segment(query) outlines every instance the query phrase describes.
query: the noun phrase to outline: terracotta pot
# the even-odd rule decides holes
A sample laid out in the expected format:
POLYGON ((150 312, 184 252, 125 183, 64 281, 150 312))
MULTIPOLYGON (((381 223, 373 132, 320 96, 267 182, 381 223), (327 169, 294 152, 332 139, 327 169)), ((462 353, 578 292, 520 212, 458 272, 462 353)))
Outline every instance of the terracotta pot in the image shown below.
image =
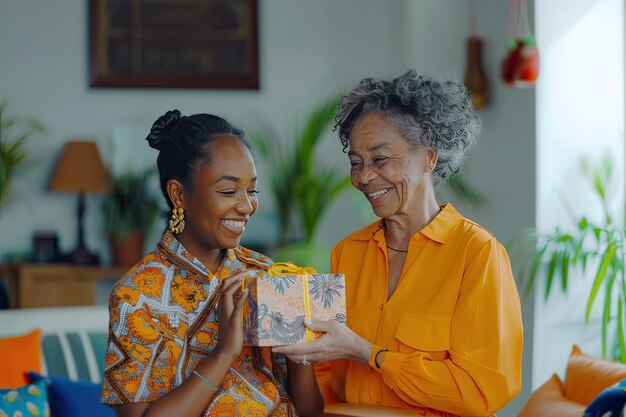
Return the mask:
POLYGON ((131 267, 143 257, 144 241, 144 234, 139 231, 133 231, 124 237, 120 238, 109 236, 113 264, 121 266, 131 267))

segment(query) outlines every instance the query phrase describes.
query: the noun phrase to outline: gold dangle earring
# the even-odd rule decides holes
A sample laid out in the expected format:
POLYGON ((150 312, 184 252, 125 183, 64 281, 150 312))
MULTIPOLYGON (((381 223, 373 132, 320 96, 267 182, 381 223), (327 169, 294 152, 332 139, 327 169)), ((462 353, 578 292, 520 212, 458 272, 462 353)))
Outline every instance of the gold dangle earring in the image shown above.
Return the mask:
POLYGON ((168 229, 172 232, 178 234, 183 231, 185 227, 184 213, 182 207, 176 207, 172 209, 171 219, 170 217, 168 229))

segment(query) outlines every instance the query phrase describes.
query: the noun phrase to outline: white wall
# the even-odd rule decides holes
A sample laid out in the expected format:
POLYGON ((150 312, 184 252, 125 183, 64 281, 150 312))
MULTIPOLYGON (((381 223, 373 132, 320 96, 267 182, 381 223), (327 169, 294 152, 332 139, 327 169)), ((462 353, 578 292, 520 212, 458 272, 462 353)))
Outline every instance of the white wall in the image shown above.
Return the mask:
MULTIPOLYGON (((422 72, 462 78, 464 72, 468 3, 455 0, 422 1, 408 0, 381 1, 377 0, 260 0, 260 21, 261 91, 179 90, 90 90, 87 85, 86 2, 78 0, 57 1, 25 0, 0 2, 0 97, 10 99, 12 113, 36 117, 48 126, 48 132, 33 138, 28 145, 32 164, 20 172, 14 187, 16 194, 13 203, 0 211, 0 251, 29 250, 33 231, 38 228, 54 229, 59 233, 64 251, 71 249, 75 242, 74 196, 48 193, 45 187, 56 156, 65 141, 74 138, 92 138, 99 141, 103 150, 108 139, 115 133, 118 138, 131 137, 137 160, 153 161, 156 155, 143 139, 153 121, 166 110, 177 107, 184 113, 217 112, 245 126, 251 115, 265 114, 286 132, 323 94, 354 86, 362 76, 394 77, 410 66, 422 72)), ((479 143, 470 156, 466 169, 466 178, 489 198, 488 204, 480 209, 457 204, 461 213, 485 226, 504 243, 522 228, 533 226, 535 221, 535 174, 534 91, 507 90, 499 80, 500 62, 505 53, 509 2, 497 0, 479 0, 479 32, 485 43, 485 67, 491 82, 491 105, 481 113, 483 129, 479 143)), ((321 243, 330 244, 363 224, 367 215, 356 215, 362 208, 345 195, 330 211, 321 230, 321 243)), ((261 208, 245 237, 250 240, 273 240, 275 233, 268 186, 262 183, 261 208)), ((88 245, 106 258, 109 252, 101 236, 98 199, 90 196, 87 236, 88 245)), ((531 330, 526 337, 524 392, 500 416, 513 415, 528 395, 532 334, 531 330)), ((335 136, 330 135, 326 149, 336 153, 337 160, 347 171, 348 165, 335 136)), ((524 307, 526 330, 532 329, 532 299, 524 307)), ((268 167, 258 166, 262 182, 268 167)))
MULTIPOLYGON (((611 208, 615 218, 620 222, 624 208, 624 131, 625 117, 624 96, 625 82, 624 0, 600 0, 593 2, 582 0, 539 0, 536 7, 539 46, 542 51, 542 73, 537 92, 537 225, 540 230, 551 231, 558 225, 566 230, 576 226, 565 213, 569 210, 576 218, 584 214, 592 220, 602 221, 602 211, 589 185, 580 174, 579 163, 581 157, 585 156, 596 160, 607 151, 613 156, 616 170, 616 180, 609 192, 612 203, 611 208)), ((546 303, 541 290, 537 291, 534 329, 535 345, 535 360, 533 366, 533 386, 537 387, 546 381, 554 371, 563 376, 573 342, 590 354, 600 356, 600 327, 596 324, 584 326, 584 313, 592 277, 587 272, 585 279, 579 274, 569 278, 571 283, 566 297, 557 289, 546 303)))
MULTIPOLYGON (((144 139, 153 121, 167 110, 178 107, 184 114, 214 111, 246 127, 253 116, 266 115, 283 131, 289 132, 300 116, 309 110, 317 101, 352 85, 365 75, 389 76, 404 68, 396 64, 402 52, 398 47, 404 28, 392 23, 399 20, 401 2, 389 3, 372 0, 323 1, 287 0, 260 1, 260 59, 261 89, 256 91, 133 89, 88 89, 86 1, 68 0, 53 2, 29 0, 16 2, 1 2, 0 10, 0 97, 9 100, 11 114, 36 118, 46 125, 47 133, 32 137, 27 146, 30 164, 17 173, 12 204, 0 210, 0 252, 29 250, 34 229, 52 229, 58 232, 63 251, 71 250, 76 243, 75 196, 51 193, 45 189, 55 160, 65 140, 81 138, 96 139, 104 154, 112 135, 131 141, 135 158, 147 164, 153 163, 157 153, 148 147, 144 139)), ((250 241, 272 241, 276 235, 268 183, 263 183, 265 168, 261 162, 259 169, 261 180, 261 208, 245 237, 250 241)), ((88 246, 107 260, 109 249, 102 238, 99 199, 95 196, 87 196, 86 238, 88 246)), ((358 220, 346 215, 326 232, 326 240, 335 241, 357 227, 358 220)), ((347 164, 335 136, 330 136, 328 145, 347 169, 347 164)))

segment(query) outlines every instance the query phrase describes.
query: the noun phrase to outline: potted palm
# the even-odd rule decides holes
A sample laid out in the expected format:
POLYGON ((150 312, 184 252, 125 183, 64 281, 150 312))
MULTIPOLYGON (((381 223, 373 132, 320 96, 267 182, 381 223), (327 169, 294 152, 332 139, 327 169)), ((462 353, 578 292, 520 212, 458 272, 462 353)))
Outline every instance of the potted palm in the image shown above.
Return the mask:
POLYGON ((570 215, 572 226, 568 231, 557 227, 551 232, 542 234, 532 229, 517 237, 507 244, 516 273, 524 289, 523 292, 526 296, 536 286, 542 271, 545 275, 543 293, 545 298, 549 297, 555 286, 560 286, 562 291, 567 292, 572 275, 571 271, 575 268, 592 277, 585 307, 585 322, 589 321, 593 306, 598 302, 602 303, 601 333, 602 347, 602 355, 626 363, 626 230, 623 219, 618 223, 610 213, 609 204, 610 193, 606 191, 614 171, 612 159, 606 154, 599 163, 593 163, 584 157, 581 161, 581 169, 601 205, 603 214, 601 219, 592 219, 588 216, 575 217, 570 215), (611 338, 614 342, 610 346, 611 338))
POLYGON ((282 140, 272 125, 265 121, 260 121, 257 129, 251 129, 251 139, 258 153, 271 166, 271 189, 275 207, 278 212, 279 228, 278 250, 272 255, 278 260, 289 260, 299 264, 311 265, 320 270, 328 270, 328 248, 319 247, 315 243, 316 235, 324 215, 335 200, 350 184, 349 176, 330 164, 321 164, 316 154, 325 134, 329 132, 337 107, 338 97, 333 97, 317 105, 305 119, 304 124, 296 128, 296 134, 288 140, 282 140))
POLYGON ((7 102, 0 102, 0 205, 6 202, 9 194, 9 190, 10 182, 14 174, 15 169, 26 160, 26 152, 24 148, 27 138, 33 133, 38 132, 42 132, 43 128, 41 124, 33 120, 23 121, 13 117, 6 116, 7 102))
MULTIPOLYGON (((11 180, 17 167, 25 162, 27 154, 24 148, 26 142, 29 136, 33 133, 43 131, 43 126, 38 122, 31 120, 24 121, 17 118, 6 116, 6 112, 7 102, 0 102, 0 207, 8 201, 11 180)), ((0 275, 0 309, 8 308, 9 304, 8 297, 8 288, 4 279, 0 275)))
POLYGON ((155 170, 151 168, 138 172, 128 172, 118 175, 111 174, 112 190, 110 194, 105 197, 103 204, 103 221, 105 232, 108 233, 114 265, 131 266, 139 260, 143 255, 145 237, 152 229, 158 217, 160 207, 149 186, 155 170))

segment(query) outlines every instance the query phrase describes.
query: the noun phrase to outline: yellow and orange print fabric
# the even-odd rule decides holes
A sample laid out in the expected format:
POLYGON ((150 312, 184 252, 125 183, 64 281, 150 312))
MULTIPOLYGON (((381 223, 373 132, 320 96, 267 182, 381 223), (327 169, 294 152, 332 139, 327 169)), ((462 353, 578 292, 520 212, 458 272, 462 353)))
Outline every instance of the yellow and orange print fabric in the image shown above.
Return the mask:
MULTIPOLYGON (((102 401, 109 404, 122 404, 132 402, 152 402, 174 389, 190 376, 198 362, 216 345, 219 335, 216 315, 217 295, 221 281, 232 274, 248 269, 267 270, 271 264, 271 259, 242 247, 226 251, 222 264, 213 275, 178 242, 170 232, 166 231, 154 252, 150 253, 117 283, 110 297, 110 320, 109 343, 105 363, 105 378, 102 401)), ((226 415, 233 416, 286 416, 296 414, 284 388, 286 376, 286 365, 284 357, 274 357, 268 348, 244 347, 241 354, 233 363, 222 384, 202 416, 226 415)))

